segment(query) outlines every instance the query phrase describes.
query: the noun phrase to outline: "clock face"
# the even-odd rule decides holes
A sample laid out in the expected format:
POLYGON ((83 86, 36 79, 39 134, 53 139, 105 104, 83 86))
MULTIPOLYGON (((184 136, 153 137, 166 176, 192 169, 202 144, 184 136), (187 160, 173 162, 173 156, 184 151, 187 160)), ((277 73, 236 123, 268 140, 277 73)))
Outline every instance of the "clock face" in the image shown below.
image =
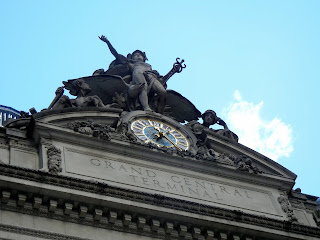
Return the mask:
POLYGON ((131 130, 139 139, 145 143, 151 142, 159 147, 163 147, 174 148, 183 151, 188 150, 190 146, 189 142, 186 137, 182 133, 172 126, 163 122, 156 120, 148 119, 139 119, 132 122, 131 126, 131 130))

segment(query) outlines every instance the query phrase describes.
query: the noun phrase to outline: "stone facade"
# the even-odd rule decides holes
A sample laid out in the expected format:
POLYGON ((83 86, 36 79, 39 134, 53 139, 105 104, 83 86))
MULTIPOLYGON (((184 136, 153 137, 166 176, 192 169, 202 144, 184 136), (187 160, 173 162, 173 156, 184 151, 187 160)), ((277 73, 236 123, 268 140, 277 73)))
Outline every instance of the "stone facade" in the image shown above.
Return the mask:
MULTIPOLYGON (((240 144, 213 132, 207 134, 207 144, 214 153, 214 159, 191 151, 180 151, 141 142, 133 136, 129 129, 130 121, 123 121, 131 115, 115 108, 93 108, 49 110, 34 114, 28 119, 21 119, 10 123, 0 129, 0 187, 1 193, 0 216, 0 239, 110 239, 114 240, 133 239, 229 239, 320 239, 320 217, 316 202, 317 198, 292 190, 296 175, 270 159, 240 144)), ((182 124, 180 131, 191 135, 189 139, 194 138, 182 124)), ((140 114, 157 117, 156 113, 145 113, 140 110, 140 114)))

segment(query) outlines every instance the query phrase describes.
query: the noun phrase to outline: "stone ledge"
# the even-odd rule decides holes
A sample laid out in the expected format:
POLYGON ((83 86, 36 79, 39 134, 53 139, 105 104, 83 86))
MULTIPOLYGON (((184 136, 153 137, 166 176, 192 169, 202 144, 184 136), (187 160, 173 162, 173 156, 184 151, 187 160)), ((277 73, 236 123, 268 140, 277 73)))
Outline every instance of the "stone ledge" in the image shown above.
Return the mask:
MULTIPOLYGON (((156 194, 149 194, 110 186, 104 183, 82 180, 69 177, 53 175, 49 173, 1 164, 0 169, 3 175, 16 178, 18 176, 23 179, 36 182, 45 183, 57 186, 108 196, 110 196, 118 198, 162 207, 201 215, 223 219, 233 222, 236 226, 238 223, 242 223, 265 227, 272 229, 298 234, 320 237, 320 228, 309 227, 301 224, 293 224, 287 221, 281 221, 261 216, 252 215, 238 211, 233 211, 201 204, 194 204, 193 202, 171 198, 156 194)), ((27 206, 30 199, 26 200, 23 206, 27 206)), ((9 201, 4 201, 3 206, 12 206, 12 205, 4 203, 9 201)), ((56 215, 57 209, 53 213, 51 212, 52 217, 56 215)), ((39 204, 40 202, 38 198, 33 201, 39 204)), ((99 210, 102 206, 95 206, 99 210)), ((29 214, 36 210, 28 211, 29 214)), ((94 214, 89 211, 90 215, 94 214)), ((27 194, 22 192, 19 194, 27 194)), ((12 199, 12 195, 8 197, 12 199)), ((87 203, 83 203, 84 207, 87 203)), ((5 193, 9 192, 7 189, 5 193)), ((197 228, 199 226, 192 226, 197 228)), ((135 213, 129 213, 132 215, 135 213)), ((16 208, 21 210, 21 208, 16 208)))
MULTIPOLYGON (((13 233, 36 237, 58 240, 89 240, 91 239, 77 237, 55 233, 39 230, 38 230, 27 228, 22 227, 14 226, 3 224, 0 223, 0 230, 3 231, 10 232, 11 234, 13 233)), ((0 238, 0 240, 9 240, 6 238, 0 238)))

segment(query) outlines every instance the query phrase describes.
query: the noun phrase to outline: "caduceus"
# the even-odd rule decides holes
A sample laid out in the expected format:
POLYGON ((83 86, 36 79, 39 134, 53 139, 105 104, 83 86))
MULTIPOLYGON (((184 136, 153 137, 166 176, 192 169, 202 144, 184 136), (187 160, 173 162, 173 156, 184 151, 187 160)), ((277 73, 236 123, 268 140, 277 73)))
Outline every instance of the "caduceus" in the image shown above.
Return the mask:
POLYGON ((180 62, 180 58, 176 58, 176 62, 173 65, 172 69, 163 77, 162 77, 161 81, 163 85, 167 85, 166 84, 169 79, 170 78, 176 73, 180 73, 185 67, 186 69, 186 65, 184 64, 184 60, 183 58, 180 62))

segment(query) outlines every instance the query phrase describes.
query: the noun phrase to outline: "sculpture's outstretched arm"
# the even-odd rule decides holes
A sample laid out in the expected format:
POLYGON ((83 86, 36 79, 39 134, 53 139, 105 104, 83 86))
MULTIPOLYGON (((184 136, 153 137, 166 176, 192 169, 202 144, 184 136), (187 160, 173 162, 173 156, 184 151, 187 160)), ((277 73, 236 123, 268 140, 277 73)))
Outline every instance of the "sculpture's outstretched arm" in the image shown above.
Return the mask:
POLYGON ((56 95, 55 97, 49 106, 48 109, 49 110, 56 104, 61 97, 63 95, 64 91, 63 87, 58 87, 55 93, 56 95))
POLYGON ((217 123, 218 124, 224 127, 225 130, 229 130, 227 124, 220 118, 218 118, 217 123))
POLYGON ((98 36, 100 40, 106 43, 107 44, 110 51, 115 57, 116 58, 118 58, 119 54, 118 53, 111 44, 107 38, 103 35, 101 35, 101 37, 98 36))

